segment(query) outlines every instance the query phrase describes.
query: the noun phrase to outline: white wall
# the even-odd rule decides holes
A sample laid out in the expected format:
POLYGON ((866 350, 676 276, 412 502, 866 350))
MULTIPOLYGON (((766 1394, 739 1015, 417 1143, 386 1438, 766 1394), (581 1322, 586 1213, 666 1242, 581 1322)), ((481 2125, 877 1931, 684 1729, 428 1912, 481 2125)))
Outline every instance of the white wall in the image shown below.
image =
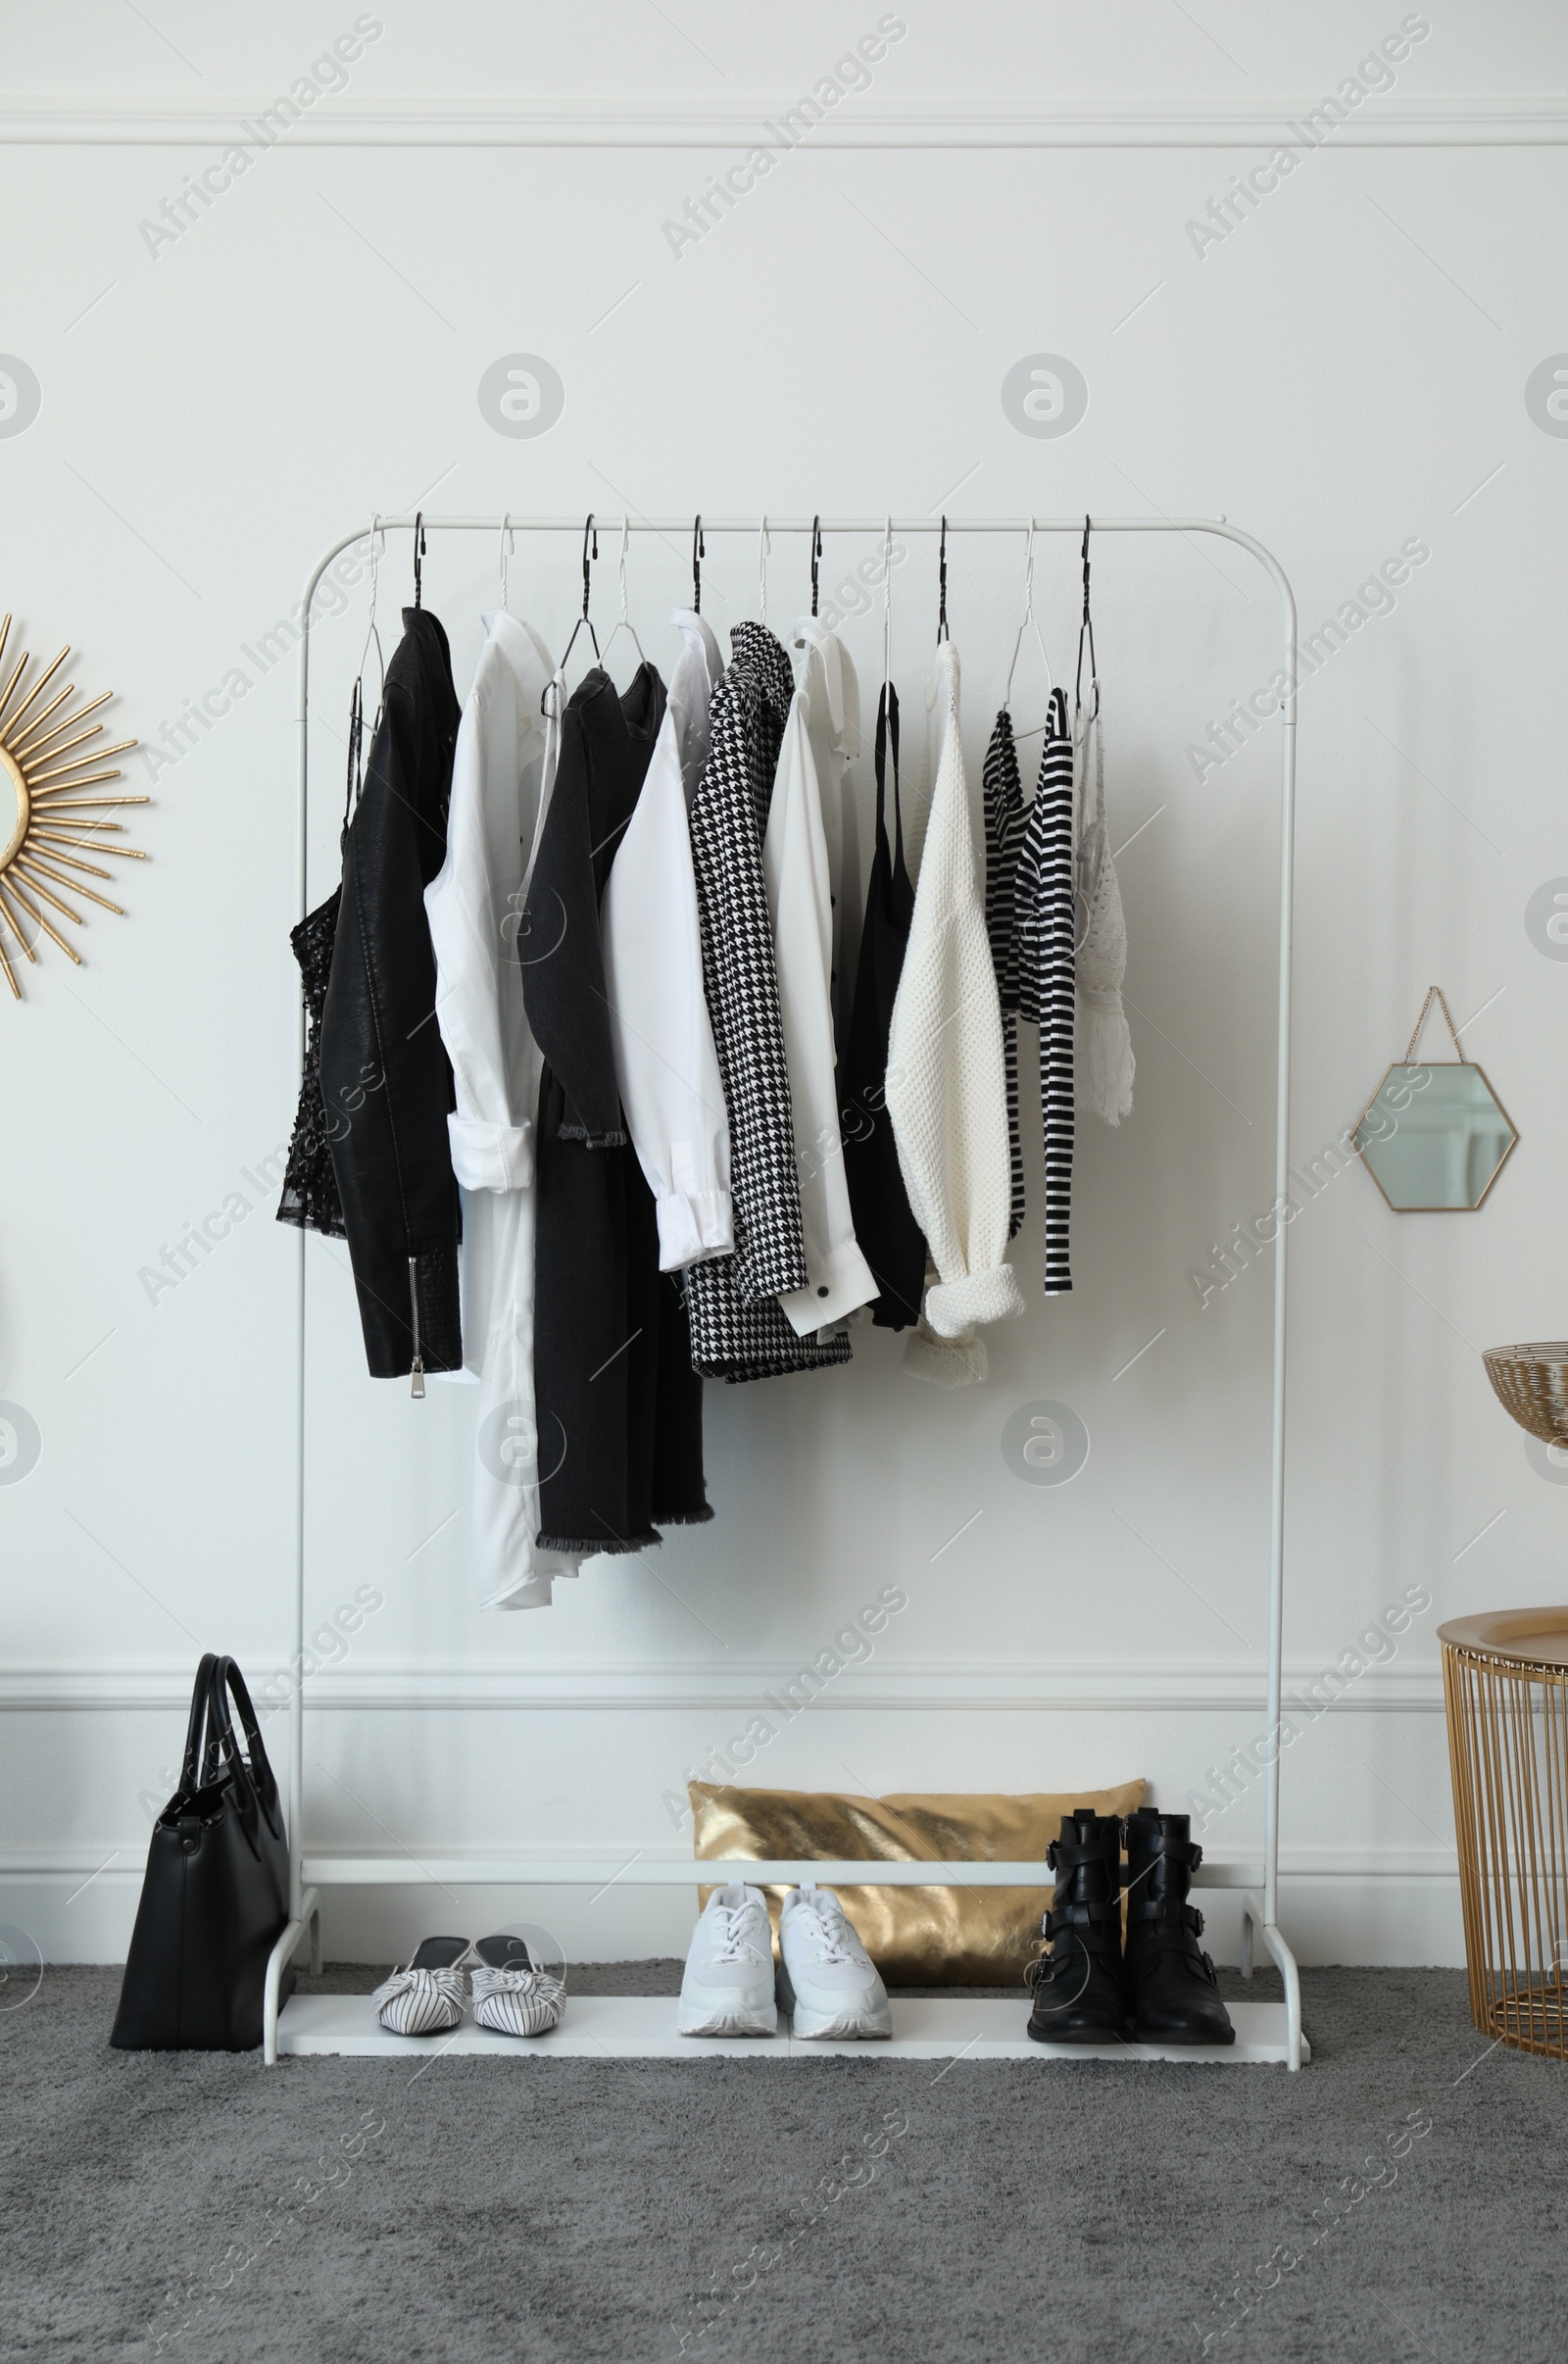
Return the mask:
MULTIPOLYGON (((1564 443, 1526 413, 1529 371, 1562 347, 1560 145, 1366 145, 1377 126, 1563 87, 1564 25, 1526 5, 1434 8, 1396 83, 1201 255, 1187 225, 1275 143, 1192 145, 1238 107, 1294 115, 1335 89, 1401 22, 1396 6, 1284 13, 998 6, 956 14, 906 0, 874 81, 678 257, 661 226, 752 141, 734 125, 815 86, 878 12, 607 9, 380 8, 350 80, 156 253, 139 227, 353 22, 351 10, 280 5, 252 25, 170 0, 150 19, 97 2, 9 27, 7 345, 42 387, 37 419, 0 441, 8 604, 28 646, 75 645, 82 682, 148 745, 240 665, 254 685, 192 750, 155 771, 124 920, 94 919, 80 971, 49 948, 1 1020, 0 1398, 37 1422, 40 1459, 0 1493, 5 1646, 0 1914, 60 1959, 120 1954, 199 1648, 232 1650, 258 1684, 290 1649, 293 1236, 242 1176, 287 1137, 295 1095, 295 667, 240 655, 290 610, 318 552, 379 510, 477 513, 1224 514, 1281 554, 1310 629, 1411 540, 1431 556, 1301 690, 1294 1143, 1309 1153, 1352 1122, 1438 980, 1523 1136, 1480 1216, 1395 1218, 1359 1169, 1328 1186, 1293 1229, 1287 1658, 1293 1681, 1326 1669, 1410 1586, 1433 1603, 1284 1760, 1285 1924, 1303 1959, 1459 1958, 1436 1628, 1446 1614, 1556 1596, 1565 1496, 1490 1397, 1481 1348, 1562 1329, 1560 1040, 1568 972, 1526 932, 1531 895, 1565 872, 1558 705, 1564 443), (1147 114, 1134 145, 846 146, 920 107, 992 140, 1006 111, 1147 114), (479 413, 481 372, 512 352, 545 355, 565 384, 564 415, 537 439, 503 438, 479 413), (1004 373, 1036 352, 1066 354, 1088 381, 1088 414, 1059 440, 1024 437, 1003 412, 1004 373), (619 104, 665 145, 477 145, 484 112, 603 113, 619 104), (203 1266, 151 1304, 143 1269, 233 1191, 258 1204, 203 1266), (678 145, 714 109, 724 146, 678 145)), ((1262 1729, 1269 1274, 1256 1268, 1201 1306, 1188 1271, 1271 1198, 1276 736, 1197 777, 1186 748, 1279 663, 1273 594, 1240 551, 1172 537, 1100 543, 1096 578, 1112 817, 1128 912, 1137 1090, 1132 1121, 1081 1135, 1070 1302, 1041 1300, 1040 1175, 1016 1256, 1030 1311, 993 1338, 991 1383, 955 1398, 910 1383, 880 1334, 841 1373, 707 1396, 712 1523, 643 1560, 594 1563, 546 1615, 480 1618, 466 1566, 470 1398, 368 1381, 342 1245, 311 1241, 308 1429, 312 1627, 368 1585, 383 1599, 308 1695, 310 1841, 357 1848, 684 1845, 662 1799, 886 1584, 909 1598, 866 1658, 759 1755, 751 1777, 791 1786, 1063 1789, 1142 1773, 1171 1807, 1262 1729), (1071 1404, 1093 1443, 1073 1484, 1020 1483, 1001 1446, 1008 1416, 1042 1399, 1071 1404)), ((680 1944, 679 1898, 429 1898, 409 1890, 332 1899, 328 1948, 383 1953, 434 1920, 533 1910, 579 1955, 680 1944)), ((1021 549, 968 540, 950 554, 973 786, 1011 645, 1021 549)), ((363 584, 316 646, 312 900, 333 877, 346 693, 367 622, 363 584)), ((497 577, 492 540, 432 536, 425 580, 466 686, 497 577)), ((895 575, 896 670, 911 716, 935 629, 934 549, 919 542, 895 575)), ((573 546, 523 544, 512 601, 559 645, 577 598, 573 546)), ((685 551, 643 537, 631 551, 632 616, 666 664, 685 551)), ((719 627, 755 611, 755 544, 711 542, 704 602, 719 627)), ((1052 659, 1072 668, 1076 554, 1055 541, 1038 569, 1052 659)), ((1254 1790, 1213 1822, 1210 1851, 1247 1855, 1262 1827, 1254 1790)), ((805 544, 776 543, 773 621, 805 604, 805 544)), ((385 623, 410 582, 406 535, 389 556, 385 623)), ((869 546, 829 543, 825 583, 840 584, 869 546)), ((869 678, 880 627, 846 626, 869 678)), ((1025 660, 1019 720, 1042 705, 1025 660)))

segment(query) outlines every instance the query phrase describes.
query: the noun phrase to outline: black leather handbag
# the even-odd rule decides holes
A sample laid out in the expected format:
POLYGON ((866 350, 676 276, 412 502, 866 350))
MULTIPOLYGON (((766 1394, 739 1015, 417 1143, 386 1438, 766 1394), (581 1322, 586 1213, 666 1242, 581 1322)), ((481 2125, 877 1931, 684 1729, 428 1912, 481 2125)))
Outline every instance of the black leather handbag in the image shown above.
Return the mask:
POLYGON ((180 1785, 155 1825, 111 2044, 120 2048, 251 2049, 262 2042, 265 1976, 269 1957, 287 1921, 289 1894, 288 1847, 280 1801, 244 1678, 233 1658, 209 1653, 200 1660, 192 1700, 180 1785), (248 1755, 240 1751, 229 1710, 230 1695, 243 1726, 248 1755))

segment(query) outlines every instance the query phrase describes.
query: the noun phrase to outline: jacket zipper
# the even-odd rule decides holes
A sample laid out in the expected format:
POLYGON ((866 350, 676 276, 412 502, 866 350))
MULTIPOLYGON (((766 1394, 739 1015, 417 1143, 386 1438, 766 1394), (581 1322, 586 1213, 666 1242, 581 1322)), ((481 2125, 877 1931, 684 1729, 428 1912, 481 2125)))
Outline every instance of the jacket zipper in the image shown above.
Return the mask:
POLYGON ((417 1258, 410 1256, 408 1263, 411 1299, 413 1345, 411 1396, 415 1399, 423 1399, 425 1395, 424 1370, 421 1348, 418 1299, 417 1292, 417 1258))

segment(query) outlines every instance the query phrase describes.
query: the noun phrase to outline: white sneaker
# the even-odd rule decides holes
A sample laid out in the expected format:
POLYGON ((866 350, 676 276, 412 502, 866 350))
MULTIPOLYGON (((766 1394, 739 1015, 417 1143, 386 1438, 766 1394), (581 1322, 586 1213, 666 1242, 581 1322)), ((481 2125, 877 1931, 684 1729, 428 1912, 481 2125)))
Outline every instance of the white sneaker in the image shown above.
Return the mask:
POLYGON ((722 2037, 773 2036, 777 2030, 771 1933, 765 1902, 760 1892, 737 1883, 715 1890, 698 1923, 688 1951, 677 2014, 678 2032, 694 2036, 722 2037))
POLYGON ((890 2003, 882 1981, 834 1893, 805 1884, 785 1896, 780 1922, 780 2001, 793 2015, 793 2036, 823 2040, 891 2039, 893 2027, 890 2003))

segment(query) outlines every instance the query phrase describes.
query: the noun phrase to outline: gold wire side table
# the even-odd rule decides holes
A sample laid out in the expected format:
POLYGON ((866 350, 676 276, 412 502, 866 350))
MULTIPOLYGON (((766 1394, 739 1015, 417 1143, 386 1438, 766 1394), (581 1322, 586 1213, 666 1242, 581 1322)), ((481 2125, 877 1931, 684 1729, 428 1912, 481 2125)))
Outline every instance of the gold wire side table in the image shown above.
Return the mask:
POLYGON ((1568 2059, 1568 1606, 1485 1613, 1440 1627, 1470 1997, 1475 2024, 1508 2044, 1544 2055, 1568 2059))

